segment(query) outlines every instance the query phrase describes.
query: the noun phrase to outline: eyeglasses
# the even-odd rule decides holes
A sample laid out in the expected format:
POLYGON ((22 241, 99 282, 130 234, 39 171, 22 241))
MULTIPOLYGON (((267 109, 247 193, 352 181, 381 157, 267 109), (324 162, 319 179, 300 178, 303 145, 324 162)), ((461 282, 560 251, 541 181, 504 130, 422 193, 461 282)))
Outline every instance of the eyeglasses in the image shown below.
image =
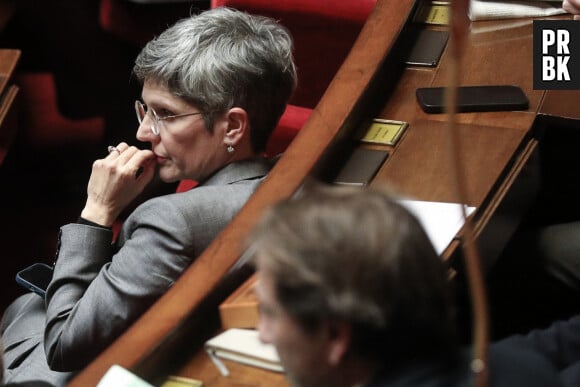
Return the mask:
POLYGON ((135 109, 138 122, 141 125, 147 113, 152 112, 151 116, 150 114, 151 122, 150 129, 153 134, 157 136, 160 134, 160 125, 161 121, 171 119, 195 115, 203 114, 205 112, 197 112, 189 113, 174 115, 170 115, 161 117, 156 113, 154 109, 149 108, 138 100, 135 100, 135 109))

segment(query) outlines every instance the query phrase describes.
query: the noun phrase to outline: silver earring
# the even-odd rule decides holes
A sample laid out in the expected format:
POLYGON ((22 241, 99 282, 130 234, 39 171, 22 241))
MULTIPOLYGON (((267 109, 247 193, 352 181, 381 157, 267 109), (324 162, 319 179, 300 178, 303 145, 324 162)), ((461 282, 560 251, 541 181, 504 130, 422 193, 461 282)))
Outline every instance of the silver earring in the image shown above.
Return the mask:
POLYGON ((234 147, 230 144, 231 145, 228 145, 226 149, 229 154, 230 152, 230 154, 234 152, 235 151, 234 147))

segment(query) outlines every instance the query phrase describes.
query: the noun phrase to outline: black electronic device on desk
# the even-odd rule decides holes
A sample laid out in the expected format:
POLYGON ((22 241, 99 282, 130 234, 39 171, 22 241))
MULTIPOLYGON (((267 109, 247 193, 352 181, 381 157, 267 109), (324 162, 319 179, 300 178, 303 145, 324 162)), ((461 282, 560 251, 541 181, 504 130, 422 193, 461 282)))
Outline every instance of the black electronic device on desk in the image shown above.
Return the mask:
MULTIPOLYGON (((479 112, 502 111, 527 110, 529 105, 528 99, 520 87, 512 85, 484 85, 482 86, 462 86, 457 88, 457 112, 479 112)), ((423 110, 427 113, 445 113, 445 87, 425 87, 427 88, 417 88, 416 93, 417 100, 423 110)))

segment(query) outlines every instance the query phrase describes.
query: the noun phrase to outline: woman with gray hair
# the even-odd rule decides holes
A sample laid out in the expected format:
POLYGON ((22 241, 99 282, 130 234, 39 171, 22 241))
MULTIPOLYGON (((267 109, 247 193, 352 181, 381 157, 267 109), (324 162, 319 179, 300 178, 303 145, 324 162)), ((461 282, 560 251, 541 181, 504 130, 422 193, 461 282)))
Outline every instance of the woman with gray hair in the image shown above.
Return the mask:
POLYGON ((260 156, 296 85, 296 72, 292 56, 292 41, 287 31, 272 20, 225 8, 218 8, 181 20, 146 45, 135 61, 134 74, 142 83, 142 101, 134 102, 138 121, 137 140, 151 143, 151 149, 142 150, 123 142, 109 148, 108 156, 94 162, 87 190, 87 201, 77 222, 63 226, 60 231, 53 277, 46 291, 45 299, 35 294, 24 295, 11 304, 4 314, 1 327, 5 351, 5 381, 10 383, 43 380, 56 385, 64 384, 74 371, 79 371, 120 335, 179 278, 181 274, 238 212, 269 171, 270 163, 260 156), (195 180, 200 184, 190 191, 153 198, 138 206, 125 221, 114 244, 111 226, 119 215, 142 191, 157 172, 161 181, 195 180))

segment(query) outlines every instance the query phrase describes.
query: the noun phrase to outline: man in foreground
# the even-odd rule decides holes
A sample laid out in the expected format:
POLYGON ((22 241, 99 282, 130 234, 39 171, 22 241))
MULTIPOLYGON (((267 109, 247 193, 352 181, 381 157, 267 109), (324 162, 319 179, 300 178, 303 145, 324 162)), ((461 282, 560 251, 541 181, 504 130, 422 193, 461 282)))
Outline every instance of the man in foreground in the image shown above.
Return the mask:
MULTIPOLYGON (((276 347, 289 380, 295 386, 368 386, 472 386, 476 374, 472 370, 471 350, 458 345, 453 306, 446 269, 418 221, 390 195, 380 190, 317 186, 304 188, 299 197, 276 205, 261 221, 248 241, 258 272, 257 291, 260 309, 259 330, 261 340, 276 347)), ((499 344, 490 350, 488 363, 490 386, 559 386, 559 380, 553 368, 538 354, 499 344)))

